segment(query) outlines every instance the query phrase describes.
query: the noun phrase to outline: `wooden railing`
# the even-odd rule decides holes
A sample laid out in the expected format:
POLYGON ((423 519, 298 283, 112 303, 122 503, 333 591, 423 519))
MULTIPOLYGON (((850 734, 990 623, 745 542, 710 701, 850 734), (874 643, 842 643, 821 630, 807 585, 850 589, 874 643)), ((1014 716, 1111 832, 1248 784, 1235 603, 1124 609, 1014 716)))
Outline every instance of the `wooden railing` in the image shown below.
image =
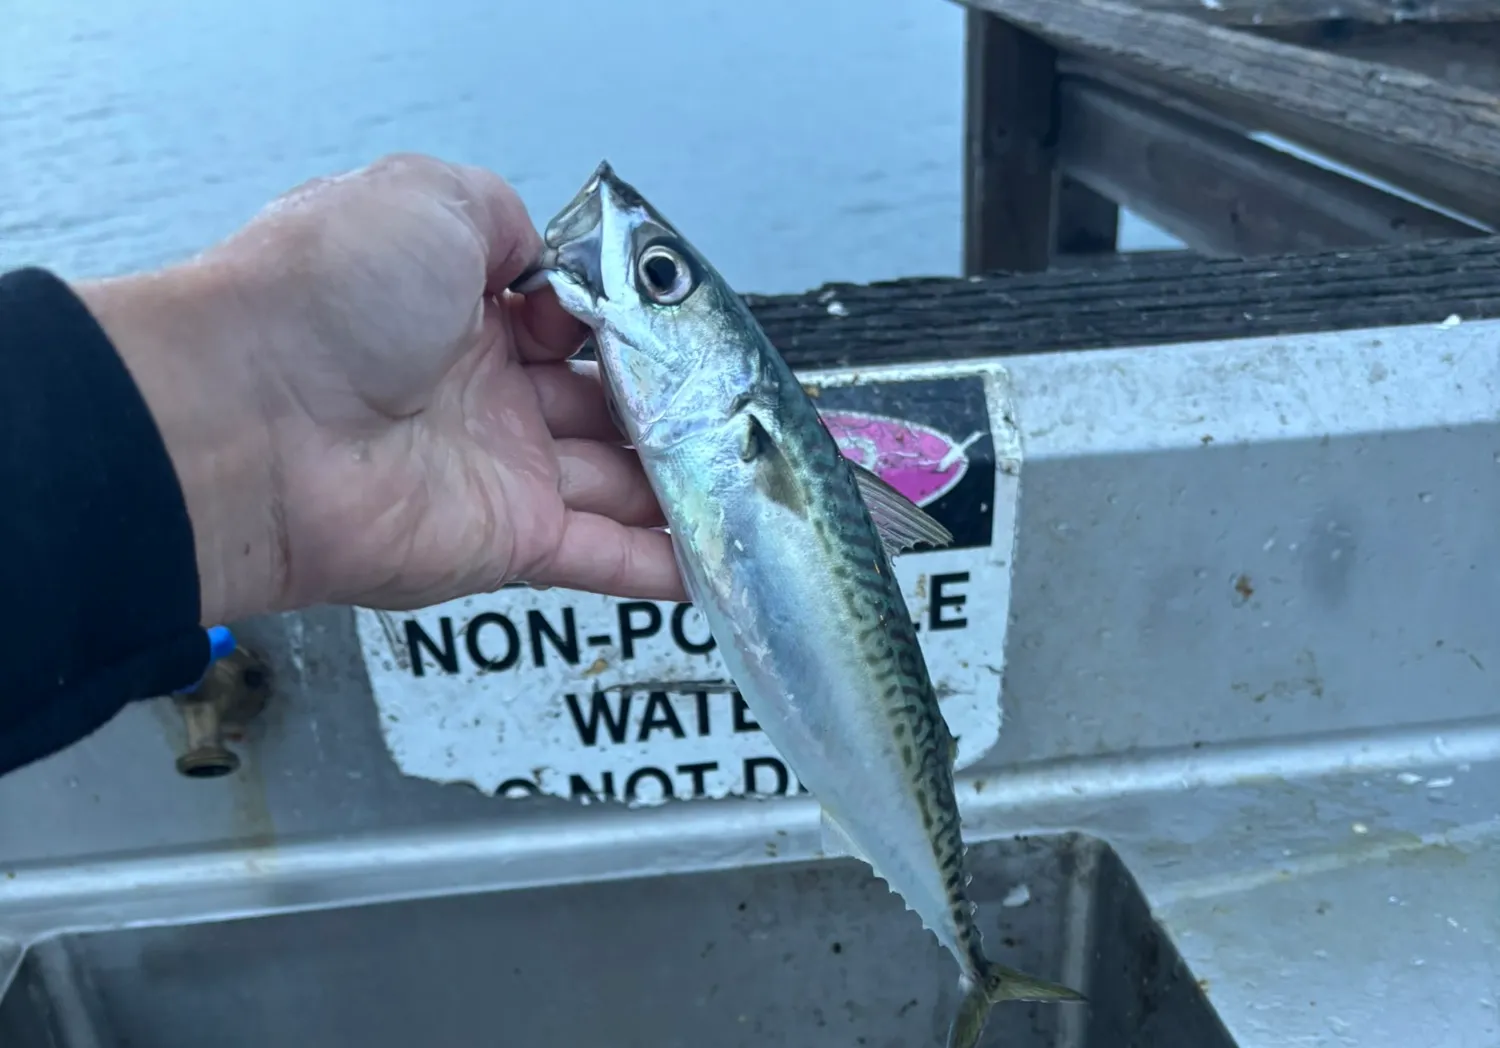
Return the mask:
POLYGON ((1038 271, 1073 255, 1113 251, 1120 205, 1140 213, 1202 255, 1246 256, 1491 235, 1500 227, 1500 0, 959 0, 967 9, 965 271, 1038 271), (1258 140, 1271 135, 1391 188, 1341 174, 1258 140))

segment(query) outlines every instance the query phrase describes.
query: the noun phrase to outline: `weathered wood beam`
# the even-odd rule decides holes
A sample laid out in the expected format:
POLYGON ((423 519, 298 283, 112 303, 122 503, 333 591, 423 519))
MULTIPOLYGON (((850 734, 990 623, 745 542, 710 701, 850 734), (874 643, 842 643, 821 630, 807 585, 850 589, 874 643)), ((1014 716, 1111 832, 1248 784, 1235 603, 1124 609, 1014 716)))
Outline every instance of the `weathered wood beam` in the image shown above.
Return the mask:
POLYGON ((1500 21, 1500 4, 1493 0, 1137 0, 1143 9, 1183 14, 1226 25, 1257 26, 1284 25, 1335 20, 1346 20, 1378 24, 1417 22, 1473 22, 1500 21))
POLYGON ((1485 231, 1342 175, 1304 161, 1218 125, 1187 116, 1135 94, 1094 81, 1067 76, 1059 85, 1059 166, 1067 174, 1143 216, 1203 254, 1241 257, 1443 238, 1484 235, 1485 231))
POLYGON ((1043 38, 1062 51, 1080 54, 1172 91, 1188 93, 1211 108, 1253 120, 1258 128, 1284 135, 1335 157, 1334 143, 1354 158, 1338 158, 1366 170, 1373 159, 1391 171, 1370 173, 1490 225, 1500 224, 1500 97, 1422 75, 1271 40, 1175 14, 1150 11, 1114 0, 960 0, 965 6, 993 14, 1043 38), (1418 188, 1412 181, 1440 190, 1441 196, 1418 188))
POLYGON ((1500 317, 1500 238, 1489 237, 1247 260, 1168 255, 1145 258, 1126 253, 1092 266, 1063 265, 1044 273, 902 280, 869 285, 832 284, 798 295, 744 296, 767 333, 794 368, 856 366, 1131 346, 1152 346, 1220 338, 1244 338, 1407 324, 1436 324, 1455 314, 1466 321, 1500 317))
POLYGON ((963 272, 968 275, 998 270, 1020 272, 1047 270, 1053 250, 1058 185, 1054 160, 1053 101, 1056 53, 1052 47, 1030 34, 979 10, 966 11, 965 40, 966 61, 963 272))
POLYGON ((1364 61, 1385 64, 1493 94, 1500 94, 1500 22, 1481 24, 1419 24, 1367 25, 1349 22, 1334 22, 1249 30, 1272 39, 1364 61))
POLYGON ((1448 161, 1426 158, 1414 163, 1411 151, 1389 142, 1244 101, 1225 92, 1209 100, 1201 95, 1189 95, 1121 73, 1120 67, 1064 55, 1059 57, 1059 75, 1073 75, 1113 85, 1132 94, 1139 94, 1180 113, 1242 133, 1269 132, 1446 209, 1457 212, 1489 228, 1500 228, 1500 208, 1492 208, 1490 217, 1480 213, 1473 203, 1490 199, 1494 191, 1494 177, 1448 161))
POLYGON ((1130 251, 1122 254, 1112 250, 1107 252, 1059 256, 1054 265, 1054 269, 1076 269, 1108 270, 1120 264, 1122 259, 1128 260, 1130 264, 1138 264, 1143 261, 1174 260, 1205 257, 1184 248, 1173 248, 1130 251))

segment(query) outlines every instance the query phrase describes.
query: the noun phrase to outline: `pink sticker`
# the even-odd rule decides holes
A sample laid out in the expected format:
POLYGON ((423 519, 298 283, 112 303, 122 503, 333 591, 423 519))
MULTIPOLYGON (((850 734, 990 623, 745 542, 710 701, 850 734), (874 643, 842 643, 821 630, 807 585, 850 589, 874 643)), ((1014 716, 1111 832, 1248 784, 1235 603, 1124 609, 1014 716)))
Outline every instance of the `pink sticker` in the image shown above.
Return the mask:
POLYGON ((862 413, 830 411, 822 414, 822 420, 846 457, 874 473, 919 506, 925 506, 950 491, 965 475, 969 463, 963 445, 938 430, 906 421, 862 413))

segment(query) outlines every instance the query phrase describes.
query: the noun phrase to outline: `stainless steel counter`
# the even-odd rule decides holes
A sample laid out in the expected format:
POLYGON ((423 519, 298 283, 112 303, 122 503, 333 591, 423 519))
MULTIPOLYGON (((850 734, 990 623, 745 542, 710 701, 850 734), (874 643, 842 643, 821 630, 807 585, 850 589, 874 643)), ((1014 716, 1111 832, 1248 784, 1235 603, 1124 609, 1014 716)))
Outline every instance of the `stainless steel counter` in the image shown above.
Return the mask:
MULTIPOLYGON (((990 1025, 989 1044, 1500 1046, 1500 332, 1500 322, 1452 323, 1334 334, 1005 358, 1025 450, 1005 657, 1004 722, 996 749, 963 775, 963 803, 986 942, 1005 961, 1083 983, 1091 1008, 1003 1005, 990 1025)), ((937 1044, 955 994, 955 970, 913 917, 856 863, 819 859, 816 811, 808 799, 689 801, 644 810, 543 799, 511 802, 400 775, 384 747, 349 611, 326 609, 241 627, 274 663, 277 693, 243 748, 244 768, 223 780, 189 781, 173 769, 183 730, 166 703, 132 709, 87 742, 0 782, 0 958, 0 1045, 399 1045, 937 1044)))

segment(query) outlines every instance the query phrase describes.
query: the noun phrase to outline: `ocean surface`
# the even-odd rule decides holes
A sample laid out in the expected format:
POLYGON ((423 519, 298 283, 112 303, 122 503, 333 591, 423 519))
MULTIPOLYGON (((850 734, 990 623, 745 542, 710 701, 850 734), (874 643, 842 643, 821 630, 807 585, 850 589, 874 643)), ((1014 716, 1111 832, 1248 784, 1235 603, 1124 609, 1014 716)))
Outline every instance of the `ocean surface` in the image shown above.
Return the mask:
MULTIPOLYGON (((389 151, 413 150, 489 166, 514 183, 539 225, 568 200, 601 158, 608 158, 702 248, 740 291, 797 292, 830 280, 864 281, 959 271, 963 12, 947 0, 768 0, 740 5, 634 0, 446 0, 442 3, 393 0, 0 0, 0 269, 35 262, 72 277, 117 273, 181 259, 231 231, 277 194, 310 177, 359 166, 389 151)), ((1175 246, 1178 242, 1134 216, 1125 216, 1122 249, 1175 246)))

